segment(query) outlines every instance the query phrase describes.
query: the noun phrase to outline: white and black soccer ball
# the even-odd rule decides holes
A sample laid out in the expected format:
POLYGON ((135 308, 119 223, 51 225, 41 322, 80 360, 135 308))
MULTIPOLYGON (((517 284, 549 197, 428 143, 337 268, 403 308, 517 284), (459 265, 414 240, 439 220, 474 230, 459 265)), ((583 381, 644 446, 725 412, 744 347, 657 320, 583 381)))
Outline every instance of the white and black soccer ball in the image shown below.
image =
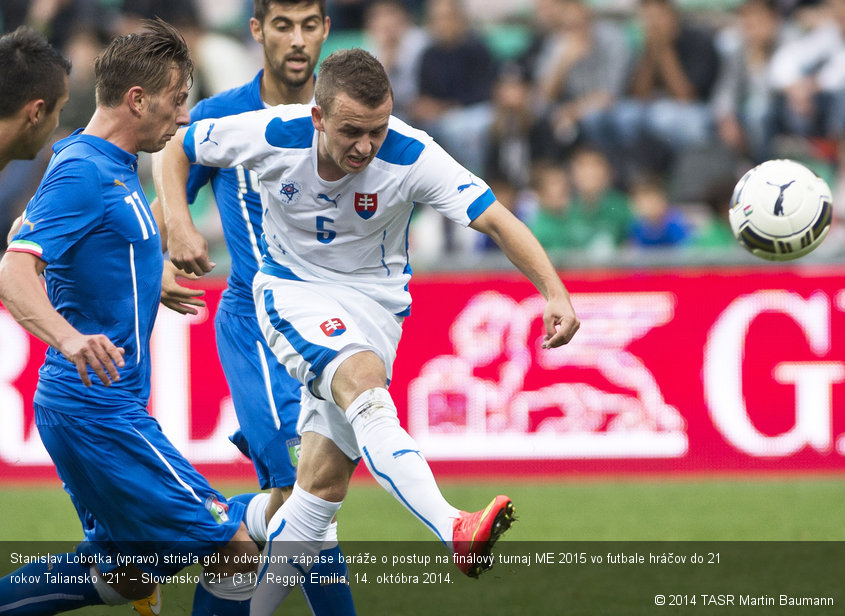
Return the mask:
POLYGON ((747 172, 736 185, 733 193, 729 215, 732 229, 739 242, 753 254, 764 259, 780 261, 792 260, 807 254, 819 246, 827 234, 832 220, 832 196, 830 188, 824 180, 805 166, 792 160, 781 159, 766 161, 747 172))

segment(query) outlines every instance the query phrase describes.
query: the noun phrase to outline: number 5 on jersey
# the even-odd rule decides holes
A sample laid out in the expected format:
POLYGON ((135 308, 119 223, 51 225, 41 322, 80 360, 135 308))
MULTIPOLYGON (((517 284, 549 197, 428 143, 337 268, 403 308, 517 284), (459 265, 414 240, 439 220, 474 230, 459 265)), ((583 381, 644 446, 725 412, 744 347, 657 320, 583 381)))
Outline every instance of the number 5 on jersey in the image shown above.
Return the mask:
POLYGON ((337 232, 326 227, 326 223, 333 223, 334 219, 323 216, 317 216, 316 220, 317 240, 324 244, 329 244, 335 239, 337 232))

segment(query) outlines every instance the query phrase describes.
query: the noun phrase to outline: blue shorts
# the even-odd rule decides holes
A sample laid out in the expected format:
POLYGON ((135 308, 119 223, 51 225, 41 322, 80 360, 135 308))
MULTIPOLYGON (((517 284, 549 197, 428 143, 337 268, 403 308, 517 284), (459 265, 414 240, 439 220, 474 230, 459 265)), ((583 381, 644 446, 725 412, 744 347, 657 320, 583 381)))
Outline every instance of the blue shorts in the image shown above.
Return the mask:
POLYGON ((219 358, 229 386, 240 429, 231 439, 253 461, 261 489, 292 486, 295 482, 299 440, 296 428, 301 406, 301 384, 291 377, 266 344, 256 317, 239 315, 218 309, 215 321, 216 336, 219 358))
POLYGON ((226 545, 238 529, 244 513, 244 504, 230 503, 206 481, 166 438, 156 420, 142 407, 112 415, 92 410, 91 416, 63 414, 34 403, 36 426, 83 524, 85 539, 77 551, 94 558, 102 572, 118 567, 117 554, 130 555, 141 569, 155 575, 169 575, 226 545))

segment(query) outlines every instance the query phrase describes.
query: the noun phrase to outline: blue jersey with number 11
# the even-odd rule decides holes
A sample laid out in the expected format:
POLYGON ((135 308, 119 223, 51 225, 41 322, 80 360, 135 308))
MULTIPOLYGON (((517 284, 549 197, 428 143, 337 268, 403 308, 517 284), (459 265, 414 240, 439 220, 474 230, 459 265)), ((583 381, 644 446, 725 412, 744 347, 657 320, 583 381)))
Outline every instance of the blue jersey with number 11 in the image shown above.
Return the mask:
POLYGON ((53 158, 35 195, 27 207, 24 223, 7 250, 31 253, 46 262, 45 276, 47 293, 53 306, 74 328, 85 334, 103 334, 124 351, 125 367, 120 369, 120 379, 107 388, 89 368, 92 387, 84 387, 73 363, 52 347, 47 351, 34 401, 42 406, 65 413, 78 413, 83 406, 109 413, 146 406, 150 392, 150 339, 159 304, 163 263, 159 233, 137 175, 137 157, 105 140, 79 132, 55 144, 53 158))

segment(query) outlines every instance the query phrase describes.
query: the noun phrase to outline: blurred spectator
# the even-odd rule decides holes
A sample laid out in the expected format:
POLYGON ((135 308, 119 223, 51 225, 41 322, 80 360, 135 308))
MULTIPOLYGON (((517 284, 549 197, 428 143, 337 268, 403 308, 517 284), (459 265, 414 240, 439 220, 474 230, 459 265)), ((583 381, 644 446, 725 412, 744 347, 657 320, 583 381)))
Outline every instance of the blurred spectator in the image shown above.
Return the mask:
POLYGON ((625 34, 616 25, 606 21, 597 21, 592 10, 585 0, 555 0, 555 7, 558 14, 557 27, 546 39, 545 45, 537 58, 537 81, 539 97, 546 107, 545 120, 550 129, 548 134, 558 145, 570 146, 581 133, 588 142, 599 141, 603 115, 624 91, 630 71, 631 50, 625 34))
POLYGON ((528 226, 547 250, 579 249, 594 257, 606 257, 628 239, 633 217, 627 195, 614 189, 612 185, 612 170, 605 156, 595 148, 581 147, 574 152, 571 164, 571 177, 563 164, 549 161, 537 163, 534 170, 534 181, 537 208, 528 226))
POLYGON ((584 228, 580 231, 575 227, 571 232, 573 236, 579 235, 583 238, 581 246, 605 246, 618 247, 627 239, 632 221, 631 205, 627 196, 613 187, 613 170, 604 154, 596 148, 581 147, 575 151, 571 160, 571 168, 573 191, 574 196, 570 208, 573 220, 571 224, 584 228))
POLYGON ((531 178, 531 166, 538 139, 537 126, 531 104, 531 83, 518 64, 507 64, 503 68, 493 88, 493 118, 489 135, 485 162, 484 177, 499 177, 504 178, 517 189, 524 189, 529 186, 531 178))
POLYGON ((665 171, 674 156, 688 146, 706 144, 712 140, 713 124, 709 101, 715 85, 720 64, 713 33, 685 22, 671 0, 640 0, 638 14, 645 38, 633 75, 629 98, 619 103, 611 113, 611 123, 614 139, 604 143, 605 152, 613 155, 619 146, 625 158, 620 161, 627 179, 642 171, 665 171))
POLYGON ((119 35, 139 31, 141 20, 159 18, 179 28, 190 26, 194 27, 199 23, 198 15, 192 0, 102 0, 101 5, 108 8, 111 21, 110 27, 113 35, 119 35))
POLYGON ((572 200, 570 180, 565 166, 559 162, 543 161, 535 164, 533 171, 533 180, 537 207, 528 225, 534 235, 546 250, 552 252, 577 248, 580 242, 570 234, 571 228, 569 216, 572 200))
POLYGON ((828 17, 825 5, 825 0, 779 0, 777 4, 783 17, 786 17, 792 26, 802 33, 806 33, 820 26, 828 17))
POLYGON ((189 103, 239 85, 251 79, 260 65, 241 42, 233 38, 202 28, 193 0, 123 0, 120 11, 114 15, 113 28, 117 34, 137 31, 141 20, 158 16, 180 29, 191 51, 196 68, 189 103))
POLYGON ((537 81, 537 75, 538 63, 543 51, 549 44, 555 33, 559 29, 563 17, 559 7, 559 0, 535 0, 534 9, 531 14, 530 40, 526 48, 517 60, 519 64, 532 81, 537 81))
POLYGON ((779 118, 782 129, 789 133, 801 136, 838 138, 845 134, 845 35, 845 0, 827 0, 825 4, 829 12, 824 18, 812 23, 814 27, 796 40, 784 45, 776 52, 772 61, 772 74, 773 84, 779 93, 779 118))
POLYGON ((362 28, 364 24, 364 15, 367 7, 371 0, 327 0, 327 13, 331 20, 331 28, 338 30, 358 30, 362 28))
POLYGON ((631 245, 641 247, 663 247, 676 246, 685 242, 690 234, 689 224, 681 210, 670 203, 665 189, 658 178, 651 176, 639 179, 632 184, 631 195, 634 217, 629 237, 631 245))
POLYGON ((535 0, 464 0, 466 11, 471 22, 475 24, 487 24, 491 23, 502 24, 516 21, 531 13, 534 8, 535 0))
POLYGON ((738 246, 729 221, 729 212, 736 178, 726 177, 722 181, 715 183, 711 186, 705 203, 707 210, 707 216, 701 225, 694 230, 690 243, 692 247, 711 249, 726 249, 738 246))
POLYGON ((394 115, 404 120, 408 120, 410 106, 417 96, 419 68, 422 54, 429 43, 429 38, 423 29, 415 25, 411 14, 400 0, 375 0, 367 9, 365 21, 365 33, 368 48, 384 66, 390 79, 394 96, 394 115))
POLYGON ((64 49, 73 31, 77 29, 93 29, 103 26, 104 13, 101 0, 3 0, 0 4, 0 13, 4 30, 10 31, 21 25, 26 24, 42 32, 55 47, 64 49))
POLYGON ((411 117, 415 124, 432 135, 444 148, 473 173, 481 174, 484 160, 485 139, 492 120, 491 91, 496 75, 496 62, 484 43, 471 29, 460 0, 429 0, 427 16, 427 28, 432 41, 423 53, 419 76, 419 96, 412 106, 411 117))
POLYGON ((81 127, 86 126, 94 112, 96 105, 94 79, 94 60, 104 47, 108 39, 107 34, 94 28, 75 28, 70 36, 66 49, 67 57, 72 61, 73 69, 69 77, 69 100, 62 113, 60 120, 60 126, 64 128, 68 134, 81 127))
POLYGON ((771 143, 775 128, 774 107, 774 96, 771 73, 771 63, 775 50, 786 39, 785 28, 779 12, 775 0, 746 0, 738 9, 734 24, 722 32, 718 38, 722 70, 714 95, 714 112, 718 134, 723 143, 737 153, 749 156, 756 163, 771 158, 771 143))

